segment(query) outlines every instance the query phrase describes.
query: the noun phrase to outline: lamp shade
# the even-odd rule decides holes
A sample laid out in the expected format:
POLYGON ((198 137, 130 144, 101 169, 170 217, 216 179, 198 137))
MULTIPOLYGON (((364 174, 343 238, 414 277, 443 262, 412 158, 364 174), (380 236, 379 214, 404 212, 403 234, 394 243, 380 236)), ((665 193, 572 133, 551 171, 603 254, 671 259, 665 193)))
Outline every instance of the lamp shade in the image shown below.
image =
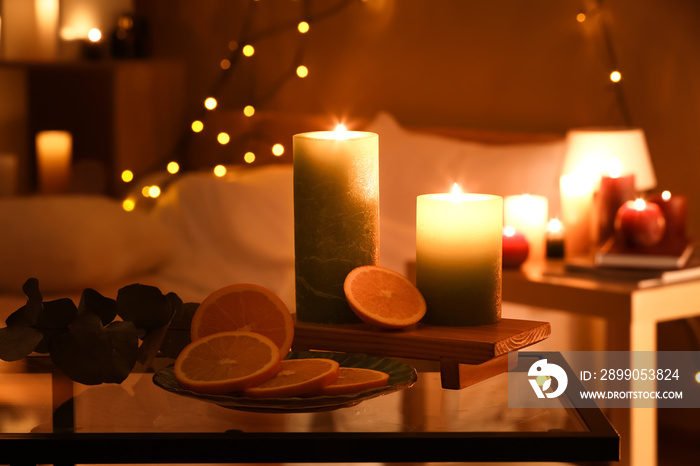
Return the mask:
POLYGON ((635 189, 640 192, 656 187, 656 180, 644 133, 640 128, 580 128, 568 131, 566 137, 566 152, 562 174, 568 174, 579 168, 593 171, 597 175, 607 175, 609 169, 616 158, 619 163, 617 165, 620 171, 619 175, 635 174, 635 189))

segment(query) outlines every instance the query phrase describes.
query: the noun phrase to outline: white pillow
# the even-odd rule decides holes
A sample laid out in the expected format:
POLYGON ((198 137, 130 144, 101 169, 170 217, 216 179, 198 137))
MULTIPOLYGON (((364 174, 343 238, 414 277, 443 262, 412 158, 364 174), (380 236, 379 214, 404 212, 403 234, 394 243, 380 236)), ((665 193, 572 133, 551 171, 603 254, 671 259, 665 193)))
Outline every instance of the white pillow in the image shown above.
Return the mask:
POLYGON ((401 269, 407 260, 413 260, 415 252, 415 220, 416 198, 420 194, 449 192, 455 182, 465 191, 503 196, 525 194, 542 195, 548 198, 550 216, 558 215, 559 203, 558 181, 564 154, 564 138, 542 143, 529 143, 487 144, 461 140, 408 130, 402 127, 389 114, 381 113, 371 123, 366 130, 379 134, 380 222, 381 262, 388 267, 401 269), (412 234, 406 234, 402 229, 408 229, 412 234))
POLYGON ((275 164, 256 167, 230 167, 226 176, 221 178, 214 177, 210 171, 185 174, 160 197, 152 213, 175 233, 181 246, 175 260, 161 271, 171 279, 186 283, 191 288, 199 288, 206 294, 220 287, 239 282, 254 283, 269 288, 281 297, 290 308, 294 309, 294 234, 292 164, 275 164))
POLYGON ((37 277, 42 292, 80 291, 85 288, 115 283, 151 270, 162 264, 171 256, 173 244, 170 233, 160 223, 140 211, 125 212, 118 201, 107 197, 74 195, 76 196, 38 196, 0 199, 0 217, 2 224, 0 231, 0 290, 13 293, 21 293, 21 286, 29 277, 37 277))

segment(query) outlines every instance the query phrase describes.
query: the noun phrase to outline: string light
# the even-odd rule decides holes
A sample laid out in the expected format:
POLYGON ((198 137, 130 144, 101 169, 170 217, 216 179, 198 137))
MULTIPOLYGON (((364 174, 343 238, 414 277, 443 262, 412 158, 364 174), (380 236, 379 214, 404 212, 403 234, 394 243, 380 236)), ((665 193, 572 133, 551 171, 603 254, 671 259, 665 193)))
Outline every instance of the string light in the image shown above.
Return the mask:
POLYGON ((285 150, 283 145, 279 143, 275 143, 272 147, 271 151, 274 156, 278 157, 283 155, 285 150))
MULTIPOLYGON (((308 33, 311 27, 311 23, 335 15, 356 2, 356 0, 340 0, 331 7, 311 11, 307 3, 311 0, 304 0, 305 5, 302 11, 307 17, 301 21, 295 21, 272 25, 266 29, 255 31, 242 28, 240 32, 240 37, 228 41, 227 45, 230 52, 230 56, 220 59, 218 65, 222 73, 219 80, 215 82, 210 94, 204 101, 204 108, 200 110, 204 115, 208 111, 218 109, 219 104, 217 100, 230 74, 240 62, 242 57, 251 57, 257 53, 256 49, 258 41, 272 35, 294 28, 298 33, 303 35, 308 33)), ((292 68, 280 78, 268 92, 263 93, 261 98, 255 100, 256 106, 246 104, 242 114, 246 117, 252 117, 263 103, 268 100, 283 87, 283 83, 295 75, 300 78, 306 78, 310 72, 306 65, 299 65, 292 68)), ((200 117, 192 122, 191 127, 193 133, 202 133, 204 129, 204 118, 200 117)), ((218 144, 225 145, 231 143, 231 138, 227 132, 215 132, 218 144)), ((271 151, 276 158, 285 154, 285 148, 280 144, 273 144, 271 151)), ((297 40, 296 60, 303 58, 304 40, 297 40)), ((251 9, 241 23, 246 24, 255 22, 255 9, 251 9)), ((245 154, 244 159, 251 164, 256 158, 254 153, 250 152, 245 154)), ((186 140, 192 133, 187 132, 181 143, 183 153, 187 149, 186 140)), ((256 131, 251 127, 250 132, 256 131)))
POLYGON ((253 56, 255 52, 255 48, 252 45, 248 44, 246 45, 244 45, 242 49, 242 54, 247 57, 249 57, 253 56))
POLYGON ((126 198, 122 203, 122 209, 128 212, 135 210, 136 204, 134 200, 130 198, 126 198))
POLYGON ((159 197, 161 193, 161 188, 157 185, 147 185, 142 188, 141 192, 144 197, 151 198, 155 198, 159 197))
POLYGON ((296 72, 297 76, 301 78, 303 78, 307 77, 309 72, 307 67, 303 65, 301 65, 297 67, 296 72))
POLYGON ((609 68, 611 71, 608 77, 612 83, 617 84, 612 87, 623 122, 624 126, 634 126, 623 90, 623 86, 620 84, 622 77, 621 73, 618 69, 616 55, 611 34, 606 23, 604 11, 601 4, 601 0, 590 0, 590 6, 577 14, 576 19, 579 23, 587 22, 591 18, 596 18, 595 24, 599 27, 601 36, 609 62, 609 68))
POLYGON ((220 177, 224 177, 227 172, 227 168, 223 165, 219 164, 214 167, 213 172, 215 176, 220 177))
MULTIPOLYGON (((221 72, 219 79, 199 110, 201 116, 191 120, 190 128, 192 132, 185 131, 176 151, 177 155, 186 153, 188 145, 187 138, 192 137, 192 133, 202 133, 204 129, 204 119, 207 112, 218 108, 217 96, 221 95, 223 85, 242 57, 251 57, 257 52, 255 46, 258 41, 271 35, 277 34, 293 28, 300 34, 304 35, 309 31, 312 23, 339 13, 347 7, 353 4, 358 0, 339 0, 333 6, 315 11, 303 21, 277 24, 253 33, 246 28, 241 29, 239 40, 231 40, 226 43, 231 56, 219 60, 218 65, 221 72)), ((282 88, 283 84, 294 76, 304 78, 308 76, 309 71, 306 66, 300 65, 289 70, 260 98, 255 101, 258 108, 274 96, 282 88)), ((161 188, 155 185, 142 187, 141 194, 147 198, 154 198, 161 195, 161 188)), ((141 197, 137 196, 124 199, 122 205, 125 210, 130 211, 135 209, 141 197)), ((165 165, 167 172, 173 175, 180 173, 181 168, 175 159, 165 165)), ((276 143, 271 146, 272 156, 277 157, 284 155, 285 149, 282 144, 276 143)), ((224 131, 217 133, 217 141, 224 146, 232 140, 229 134, 224 131)), ((220 164, 213 168, 214 176, 224 177, 228 171, 224 165, 220 164)), ((296 61, 303 56, 305 40, 297 40, 296 61)), ((135 175, 129 170, 123 170, 121 179, 126 183, 134 181, 135 175)), ((243 109, 243 114, 247 117, 252 117, 258 110, 252 105, 246 105, 243 109)), ((243 155, 244 163, 254 163, 256 159, 255 152, 249 151, 243 155)), ((242 24, 255 23, 255 9, 251 9, 242 24)), ((308 14, 308 4, 309 0, 304 0, 304 14, 308 14)))
POLYGON ((174 161, 172 161, 167 164, 166 168, 167 172, 171 174, 175 174, 178 173, 180 168, 178 163, 174 161))
POLYGON ((229 143, 230 141, 230 137, 228 133, 224 132, 220 132, 217 136, 217 140, 221 145, 225 145, 229 143))
POLYGON ((192 131, 196 133, 198 133, 202 131, 204 127, 203 123, 200 120, 196 120, 192 122, 191 127, 192 131))

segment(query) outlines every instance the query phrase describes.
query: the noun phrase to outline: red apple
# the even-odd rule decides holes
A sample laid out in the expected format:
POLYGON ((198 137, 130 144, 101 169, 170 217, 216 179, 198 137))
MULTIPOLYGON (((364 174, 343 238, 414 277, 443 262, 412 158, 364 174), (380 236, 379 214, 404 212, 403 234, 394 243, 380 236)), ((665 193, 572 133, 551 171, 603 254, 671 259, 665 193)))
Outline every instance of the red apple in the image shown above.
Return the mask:
POLYGON ((513 227, 505 227, 503 232, 502 245, 502 260, 503 268, 518 268, 527 259, 529 252, 529 245, 525 237, 522 233, 518 232, 517 233, 513 227))
POLYGON ((663 213, 657 204, 653 203, 647 203, 641 199, 636 199, 638 200, 625 202, 618 210, 615 221, 615 228, 619 238, 627 245, 633 247, 649 247, 659 243, 664 236, 665 228, 665 221, 663 213))

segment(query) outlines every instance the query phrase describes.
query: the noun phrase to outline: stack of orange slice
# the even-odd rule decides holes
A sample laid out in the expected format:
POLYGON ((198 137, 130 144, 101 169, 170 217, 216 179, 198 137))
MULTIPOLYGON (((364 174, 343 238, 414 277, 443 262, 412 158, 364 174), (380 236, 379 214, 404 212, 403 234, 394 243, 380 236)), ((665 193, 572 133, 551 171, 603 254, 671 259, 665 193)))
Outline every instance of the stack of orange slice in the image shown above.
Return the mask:
POLYGON ((261 286, 249 284, 236 284, 217 290, 203 300, 192 319, 191 330, 191 343, 181 351, 175 362, 174 375, 182 387, 198 393, 215 394, 237 393, 254 398, 277 398, 344 394, 386 384, 389 376, 382 372, 372 370, 348 371, 332 359, 320 358, 285 359, 291 348, 294 332, 293 320, 287 307, 273 292, 261 286))

